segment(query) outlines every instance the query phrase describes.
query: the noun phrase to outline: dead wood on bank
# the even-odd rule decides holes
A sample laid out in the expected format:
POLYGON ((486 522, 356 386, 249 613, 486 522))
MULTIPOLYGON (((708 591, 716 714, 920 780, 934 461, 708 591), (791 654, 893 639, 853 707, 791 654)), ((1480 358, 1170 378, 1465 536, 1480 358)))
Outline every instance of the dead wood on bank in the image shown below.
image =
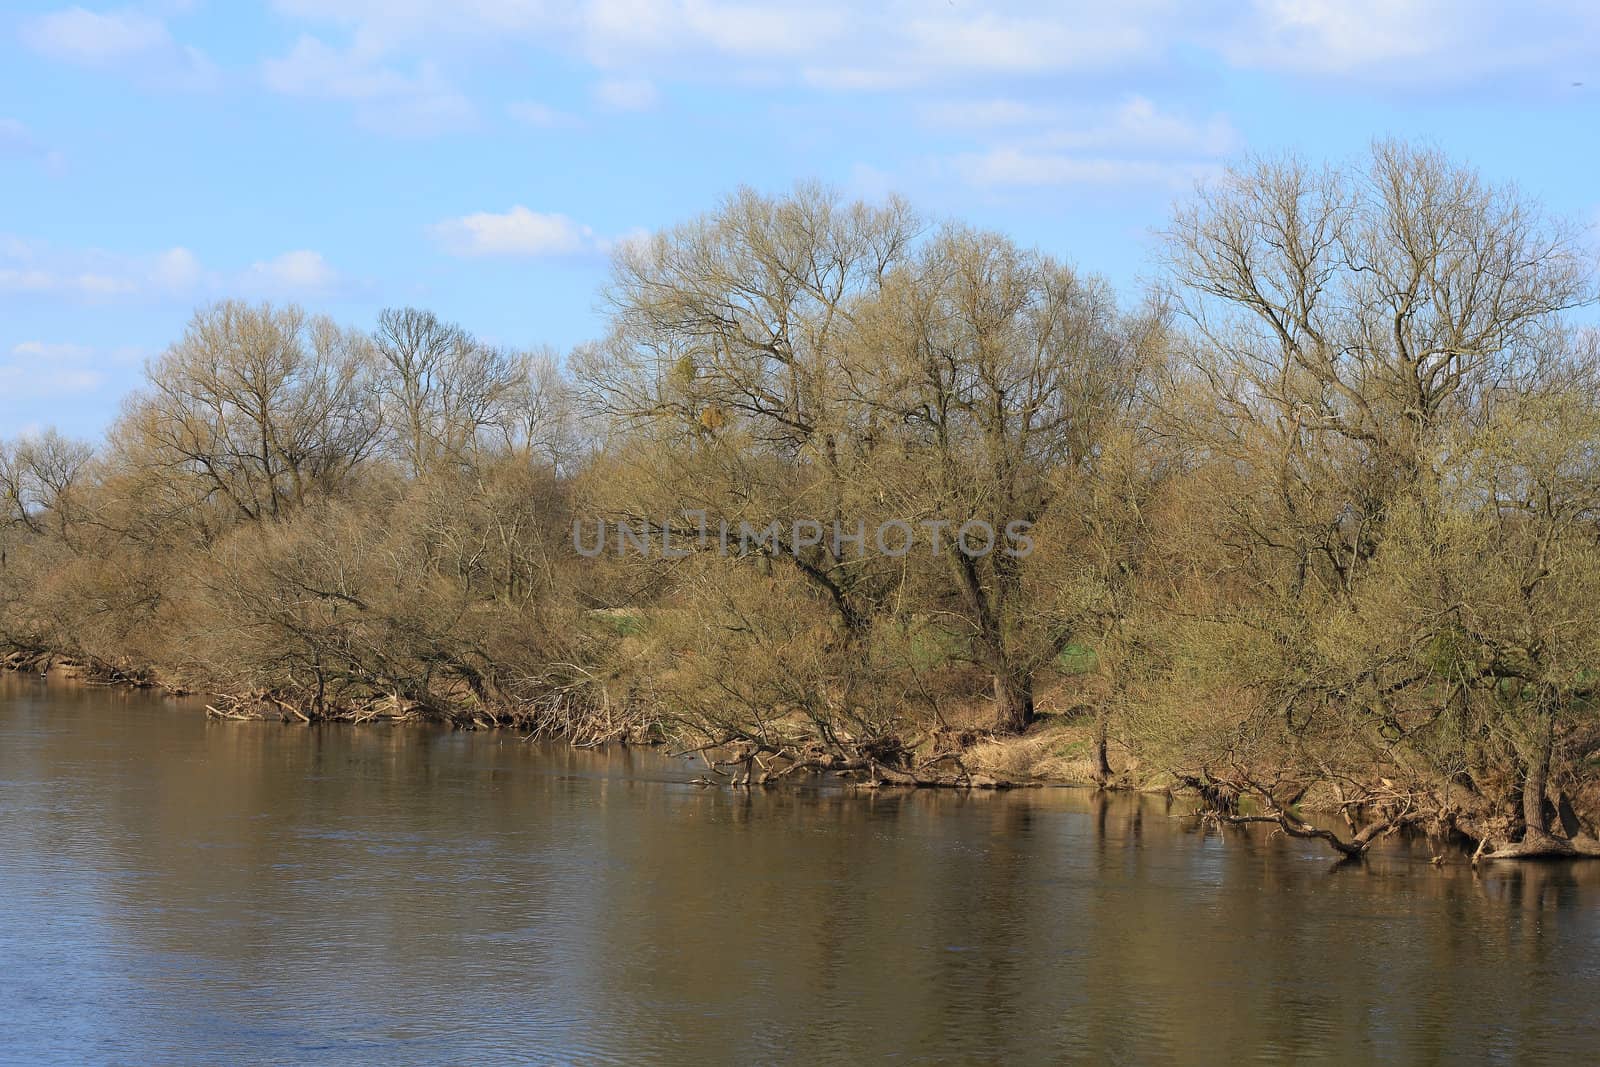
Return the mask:
MULTIPOLYGON (((828 738, 759 736, 743 731, 729 731, 673 754, 684 757, 701 756, 708 770, 735 788, 767 786, 812 774, 833 774, 865 790, 891 786, 922 788, 1005 789, 1020 784, 989 775, 971 772, 957 751, 934 751, 919 755, 926 745, 909 745, 894 736, 856 739, 831 731, 828 738)), ((702 779, 703 784, 722 784, 709 779, 702 779)))
MULTIPOLYGON (((1197 795, 1203 804, 1192 816, 1215 826, 1269 825, 1290 837, 1321 841, 1345 859, 1360 859, 1379 841, 1410 829, 1424 830, 1430 841, 1456 839, 1474 847, 1469 859, 1472 864, 1497 860, 1524 860, 1600 858, 1600 839, 1576 826, 1569 815, 1570 832, 1503 821, 1496 823, 1475 819, 1423 789, 1401 790, 1385 779, 1348 797, 1341 794, 1337 807, 1350 832, 1346 835, 1308 821, 1292 809, 1307 790, 1299 786, 1288 803, 1279 798, 1278 789, 1247 777, 1225 778, 1202 771, 1200 775, 1175 774, 1176 781, 1197 795), (1245 802, 1261 810, 1242 811, 1245 802)), ((1557 797, 1557 811, 1564 806, 1565 797, 1557 797)), ((1435 852, 1435 864, 1443 862, 1443 854, 1435 852)))

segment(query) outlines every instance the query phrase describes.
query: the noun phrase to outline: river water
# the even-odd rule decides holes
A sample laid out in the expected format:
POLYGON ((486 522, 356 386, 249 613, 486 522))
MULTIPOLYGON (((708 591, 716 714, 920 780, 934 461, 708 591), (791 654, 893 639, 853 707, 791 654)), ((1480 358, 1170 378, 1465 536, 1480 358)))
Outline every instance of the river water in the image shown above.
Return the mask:
POLYGON ((0 679, 0 1059, 31 1063, 939 1062, 1586 1062, 1600 1051, 1600 864, 1432 868, 1424 851, 1393 847, 1363 864, 1336 866, 1319 846, 1258 832, 1205 835, 1167 801, 1056 788, 974 794, 790 788, 745 794, 693 786, 700 766, 646 750, 575 751, 502 733, 206 721, 195 703, 11 676, 0 679))

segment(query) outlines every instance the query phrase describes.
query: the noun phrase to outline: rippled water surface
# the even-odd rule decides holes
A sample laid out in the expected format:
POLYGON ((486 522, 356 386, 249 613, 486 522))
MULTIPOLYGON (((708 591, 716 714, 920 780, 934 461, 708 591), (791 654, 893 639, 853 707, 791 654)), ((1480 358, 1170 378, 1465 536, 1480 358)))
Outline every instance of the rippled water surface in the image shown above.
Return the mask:
POLYGON ((1259 833, 1206 837, 1164 801, 1055 789, 977 795, 783 790, 745 795, 691 786, 699 767, 648 750, 587 752, 521 743, 513 734, 208 722, 193 703, 0 677, 0 1059, 32 1063, 342 1063, 914 1061, 983 1062, 1589 1062, 1600 1045, 1600 864, 1434 870, 1424 852, 1393 849, 1362 865, 1336 867, 1318 846, 1259 833))

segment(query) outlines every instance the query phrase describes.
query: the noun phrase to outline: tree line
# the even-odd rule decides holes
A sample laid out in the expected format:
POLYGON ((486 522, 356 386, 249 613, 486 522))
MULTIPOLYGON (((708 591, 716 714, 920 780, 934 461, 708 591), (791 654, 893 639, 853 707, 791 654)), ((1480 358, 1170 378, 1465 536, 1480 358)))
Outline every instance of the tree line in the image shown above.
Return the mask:
POLYGON ((1095 782, 1191 787, 1218 821, 1266 821, 1353 854, 1406 825, 1467 839, 1488 855, 1589 853, 1600 805, 1600 608, 1600 341, 1577 313, 1596 299, 1594 258, 1582 228, 1428 148, 1387 141, 1346 165, 1282 157, 1244 160, 1179 205, 1162 234, 1158 279, 1130 306, 1100 277, 999 234, 925 219, 903 201, 855 202, 815 185, 774 197, 743 189, 705 215, 618 250, 606 291, 607 335, 566 355, 502 350, 421 309, 386 310, 372 330, 352 330, 297 308, 224 302, 199 310, 96 448, 49 432, 0 444, 0 646, 17 666, 68 659, 94 674, 210 693, 215 713, 361 719, 419 715, 597 739, 648 734, 686 738, 745 783, 827 769, 873 782, 970 783, 973 746, 1008 737, 1083 764, 1095 782), (918 525, 932 542, 904 554, 842 550, 836 539, 769 539, 750 552, 580 553, 572 531, 586 519, 696 542, 704 528, 918 525), (955 535, 967 523, 1028 529, 1032 552, 962 552, 955 535), (1313 802, 1344 814, 1349 833, 1318 829, 1298 813, 1313 802))

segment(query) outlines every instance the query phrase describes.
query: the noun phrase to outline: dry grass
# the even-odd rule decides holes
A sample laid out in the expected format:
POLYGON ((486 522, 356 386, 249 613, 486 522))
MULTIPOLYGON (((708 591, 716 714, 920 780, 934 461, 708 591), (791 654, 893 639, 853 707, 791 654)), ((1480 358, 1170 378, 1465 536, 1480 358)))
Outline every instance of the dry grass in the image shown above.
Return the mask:
MULTIPOLYGON (((1023 736, 989 738, 976 743, 964 753, 963 759, 972 771, 1007 779, 1043 781, 1070 784, 1093 784, 1092 745, 1092 720, 1086 717, 1050 716, 1023 736)), ((1121 766, 1113 756, 1113 766, 1121 766)))

